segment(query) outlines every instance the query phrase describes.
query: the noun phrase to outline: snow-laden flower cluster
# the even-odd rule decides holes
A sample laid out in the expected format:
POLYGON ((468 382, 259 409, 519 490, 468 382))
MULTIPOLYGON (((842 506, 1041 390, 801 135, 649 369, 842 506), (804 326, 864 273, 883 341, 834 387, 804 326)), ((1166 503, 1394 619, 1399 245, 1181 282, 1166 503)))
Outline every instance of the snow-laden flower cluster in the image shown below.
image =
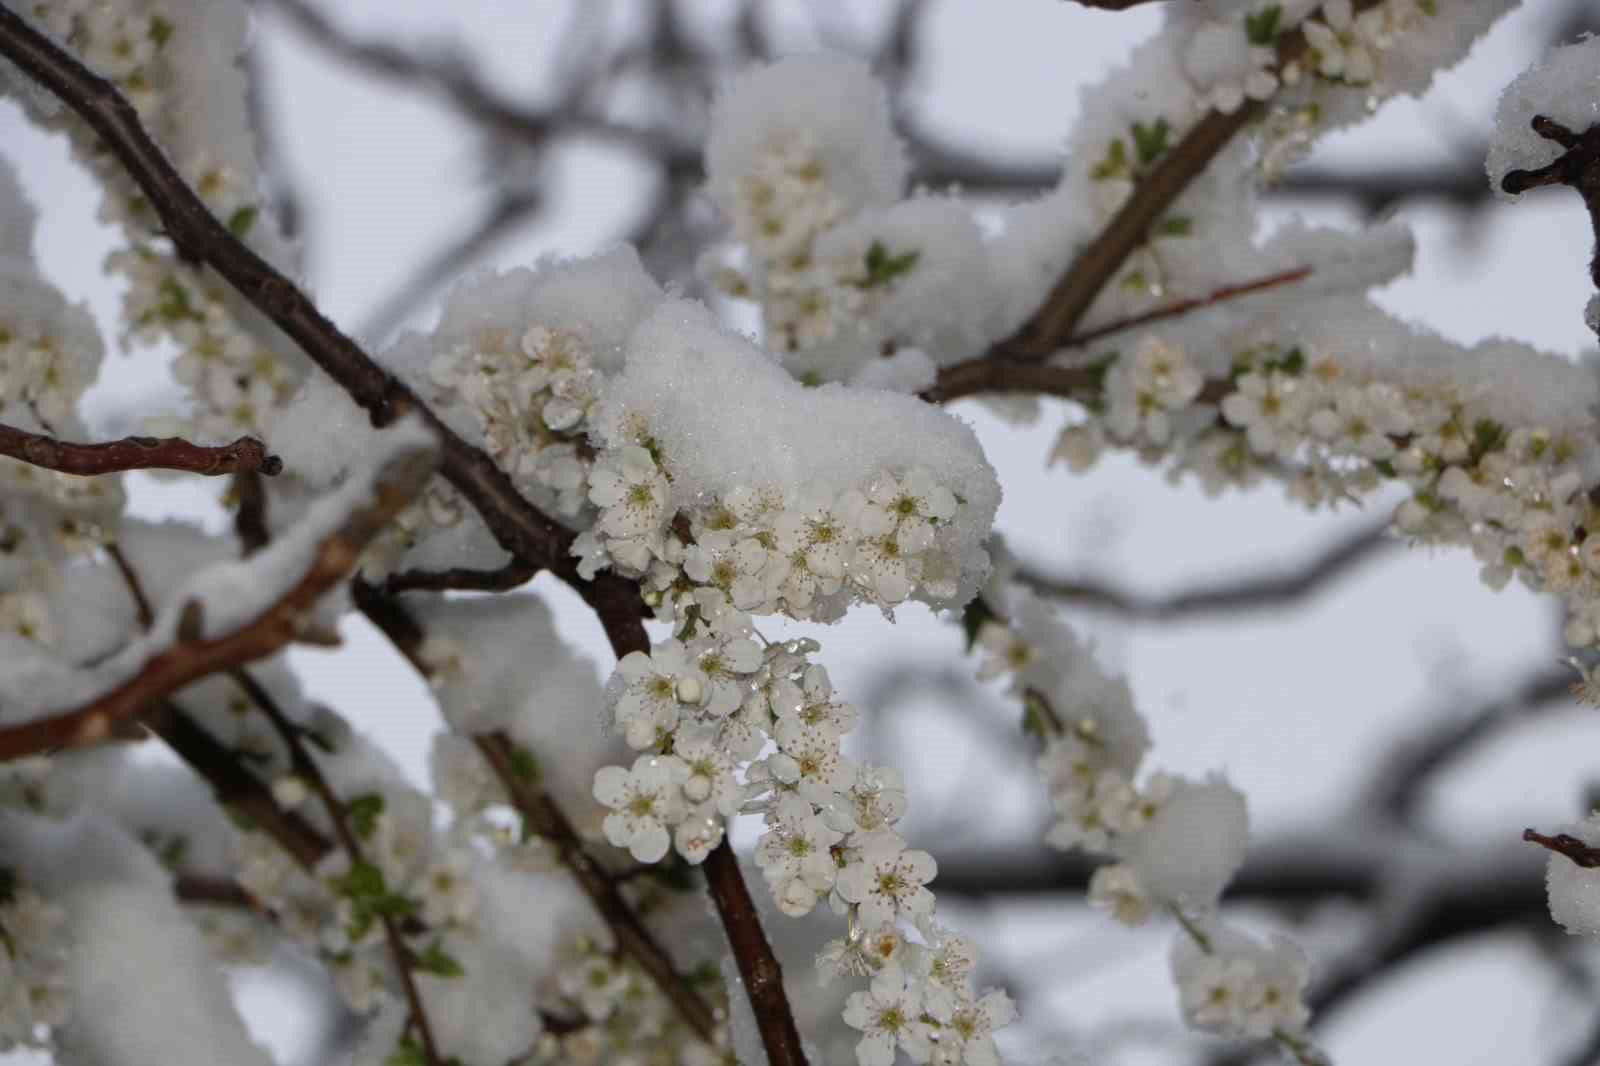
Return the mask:
POLYGON ((1310 970, 1297 946, 1281 937, 1264 946, 1215 918, 1219 897, 1243 860, 1249 835, 1245 798, 1219 775, 1195 781, 1156 772, 1138 780, 1150 738, 1125 680, 1111 678, 1098 667, 1091 650, 1039 600, 1021 590, 998 591, 976 636, 986 655, 979 677, 1009 676, 1011 689, 1027 708, 1027 725, 1044 743, 1038 765, 1058 817, 1045 841, 1062 850, 1079 849, 1115 859, 1093 872, 1088 901, 1126 925, 1142 925, 1156 909, 1174 914, 1184 931, 1173 953, 1173 970, 1185 1016, 1193 1026, 1228 1035, 1276 1039, 1303 1063, 1319 1061, 1303 1035, 1309 1016, 1303 997, 1310 970))
MULTIPOLYGON (((7 162, 0 158, 0 422, 24 430, 73 440, 84 437, 77 404, 99 371, 103 351, 99 332, 85 306, 69 303, 55 286, 40 275, 33 253, 35 215, 7 162)), ((0 630, 51 645, 60 637, 52 602, 59 587, 56 571, 63 559, 93 548, 113 530, 124 501, 120 478, 75 478, 7 457, 0 462, 0 630)))
MULTIPOLYGON (((28 5, 24 14, 127 96, 145 125, 219 221, 280 267, 292 263, 295 253, 279 232, 257 188, 259 171, 242 60, 250 20, 247 4, 209 0, 49 0, 28 5)), ((183 261, 162 237, 159 218, 116 160, 81 123, 64 111, 40 109, 30 94, 20 98, 40 122, 67 132, 75 154, 103 182, 102 218, 121 226, 129 244, 110 255, 107 268, 127 282, 122 311, 127 340, 145 344, 172 342, 180 352, 173 373, 192 399, 192 413, 155 420, 160 432, 193 432, 205 439, 229 439, 245 433, 261 434, 294 391, 307 366, 303 355, 211 271, 183 261)))
POLYGON ((65 912, 24 883, 19 883, 15 871, 0 868, 0 953, 0 1052, 41 1045, 40 1033, 65 1021, 69 999, 65 961, 70 947, 64 937, 65 912))
POLYGON ((729 85, 716 102, 706 154, 709 195, 729 220, 744 258, 714 251, 706 257, 709 277, 726 295, 759 303, 767 344, 784 355, 784 368, 805 382, 848 381, 911 392, 931 384, 934 367, 968 357, 993 339, 988 255, 971 207, 952 197, 923 196, 901 201, 908 171, 904 150, 892 129, 886 97, 863 63, 806 56, 751 70, 729 85), (885 375, 884 362, 902 364, 885 375))
POLYGON ((589 479, 589 499, 600 509, 594 526, 574 544, 587 572, 606 563, 643 578, 667 616, 687 610, 694 596, 720 598, 739 610, 831 621, 856 600, 889 609, 911 597, 948 607, 969 599, 989 564, 983 542, 998 504, 998 484, 971 431, 952 417, 912 397, 836 385, 804 388, 749 342, 721 328, 703 308, 682 300, 662 303, 633 333, 625 366, 603 393, 593 438, 600 450, 589 479))
POLYGON ((1483 580, 1497 589, 1513 577, 1567 600, 1567 640, 1579 646, 1600 640, 1600 543, 1591 534, 1596 451, 1586 432, 1600 390, 1588 370, 1501 340, 1464 350, 1397 322, 1364 301, 1343 299, 1301 316, 1294 324, 1262 322, 1217 339, 1226 348, 1186 348, 1148 335, 1130 354, 1111 357, 1087 420, 1067 429, 1057 455, 1080 469, 1108 442, 1138 448, 1150 459, 1171 458, 1175 473, 1195 473, 1210 490, 1275 475, 1307 506, 1362 498, 1390 479, 1406 482, 1413 494, 1395 513, 1398 531, 1427 543, 1467 545, 1483 565, 1483 580), (1213 368, 1231 348, 1231 365, 1224 373, 1213 368))

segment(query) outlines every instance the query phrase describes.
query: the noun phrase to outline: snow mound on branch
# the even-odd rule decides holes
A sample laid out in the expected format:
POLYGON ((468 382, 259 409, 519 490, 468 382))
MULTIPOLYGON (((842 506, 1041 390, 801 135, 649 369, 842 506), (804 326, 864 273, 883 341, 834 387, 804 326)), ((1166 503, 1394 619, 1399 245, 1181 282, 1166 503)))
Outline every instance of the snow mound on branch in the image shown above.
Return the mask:
POLYGON ((989 568, 984 545, 1000 501, 1000 485, 972 430, 957 418, 910 395, 830 384, 809 388, 794 380, 761 348, 722 327, 702 304, 673 299, 658 307, 631 339, 626 367, 610 387, 598 419, 598 439, 605 446, 622 447, 636 442, 642 427, 658 446, 678 507, 713 501, 736 488, 778 489, 817 484, 837 492, 864 484, 881 471, 925 468, 956 495, 961 505, 952 520, 961 572, 956 604, 971 598, 989 568))
MULTIPOLYGON (((1548 859, 1546 877, 1549 909, 1554 920, 1573 935, 1600 936, 1600 869, 1580 867, 1565 855, 1552 852, 1548 859)), ((1580 825, 1568 828, 1567 832, 1591 846, 1600 845, 1600 812, 1590 814, 1580 825)))
POLYGON ((735 213, 738 181, 755 170, 757 158, 785 139, 810 137, 823 162, 827 186, 849 211, 891 204, 899 197, 910 170, 902 144, 893 132, 887 95, 864 62, 839 57, 814 56, 787 59, 742 73, 725 88, 714 103, 705 155, 709 195, 727 217, 735 213))
POLYGON ((1502 190, 1501 183, 1508 171, 1515 169, 1536 169, 1552 162, 1564 149, 1535 132, 1530 124, 1536 115, 1547 117, 1579 134, 1600 121, 1600 36, 1589 36, 1578 42, 1553 49, 1543 61, 1523 72, 1503 91, 1497 108, 1485 166, 1494 194, 1508 200, 1518 198, 1502 190))
POLYGON ((1170 796, 1143 830, 1130 836, 1125 860, 1154 900, 1202 909, 1214 904, 1243 861, 1248 843, 1248 817, 1244 796, 1219 775, 1212 775, 1202 782, 1175 780, 1170 796))

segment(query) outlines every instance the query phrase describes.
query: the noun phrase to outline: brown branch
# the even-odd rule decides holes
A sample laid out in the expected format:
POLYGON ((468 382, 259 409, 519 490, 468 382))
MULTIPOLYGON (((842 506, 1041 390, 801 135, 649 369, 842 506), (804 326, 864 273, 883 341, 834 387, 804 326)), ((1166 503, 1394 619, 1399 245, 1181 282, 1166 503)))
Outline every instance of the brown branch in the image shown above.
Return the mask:
POLYGON ((280 473, 283 464, 277 456, 268 454, 261 440, 246 436, 222 446, 201 446, 182 439, 132 436, 109 442, 87 444, 67 442, 0 423, 0 454, 38 467, 74 475, 91 476, 146 469, 162 469, 212 476, 254 471, 271 476, 280 473))
POLYGON ((211 905, 246 909, 261 915, 267 915, 266 908, 258 899, 230 880, 202 875, 179 873, 174 879, 174 894, 182 903, 211 905))
POLYGON ((1220 287, 1205 295, 1185 298, 1160 307, 1075 334, 1065 342, 1063 346, 1079 346, 1153 322, 1181 316, 1189 312, 1303 280, 1312 274, 1311 266, 1303 266, 1248 281, 1220 287))
MULTIPOLYGON (((229 675, 268 719, 288 750, 294 772, 307 782, 322 802, 337 837, 352 865, 367 863, 362 847, 349 823, 348 811, 305 746, 300 729, 292 722, 262 685, 243 668, 229 671, 229 675)), ((393 962, 428 1066, 445 1066, 436 1045, 429 1020, 413 972, 414 955, 405 942, 397 917, 384 911, 378 915, 393 962)))
POLYGON ((1044 576, 1026 566, 1019 567, 1015 580, 1042 595, 1152 621, 1172 621, 1202 613, 1221 613, 1289 606, 1300 603, 1396 542, 1385 536, 1387 521, 1370 526, 1339 542, 1302 569, 1248 578, 1237 582, 1198 587, 1164 597, 1144 597, 1110 584, 1089 580, 1078 581, 1044 576))
MULTIPOLYGON (((595 908, 611 928, 620 949, 645 970, 691 1028, 704 1040, 712 1040, 716 1023, 711 1010, 673 965, 670 959, 620 893, 612 878, 586 850, 570 821, 546 792, 537 788, 518 771, 513 741, 499 732, 472 738, 534 833, 551 843, 595 908)), ((804 1062, 800 1059, 774 1057, 773 1062, 804 1062)), ((781 1005, 781 1014, 790 1017, 786 1000, 781 1005)), ((799 1043, 797 1034, 792 1046, 798 1053, 799 1043)), ((785 1054, 784 1046, 777 1047, 777 1055, 785 1054)), ((773 1045, 768 1044, 769 1056, 774 1056, 773 1045)), ((759 1016, 762 1005, 755 1004, 759 1016)))
POLYGON ((164 701, 148 720, 149 727, 187 764, 210 784, 220 804, 272 838, 303 867, 313 869, 332 847, 331 843, 309 822, 278 804, 268 788, 241 766, 236 754, 216 740, 214 736, 172 701, 164 701))
MULTIPOLYGON (((996 351, 941 369, 936 384, 920 395, 930 403, 943 403, 980 392, 1020 392, 1039 393, 1081 400, 1092 399, 1099 389, 1103 380, 1099 371, 1088 367, 1061 367, 1033 360, 1014 358, 996 351)), ((1145 325, 1304 280, 1312 275, 1312 267, 1306 266, 1220 287, 1204 295, 1184 298, 1143 313, 1102 325, 1067 338, 1059 347, 1076 347, 1145 325)), ((1211 383, 1212 394, 1224 383, 1211 383)), ((1221 398, 1211 394, 1202 399, 1221 398)))
POLYGON ((1502 179, 1501 186, 1504 191, 1516 195, 1536 187, 1558 185, 1570 187, 1579 192, 1590 218, 1597 246, 1591 262, 1590 271, 1592 281, 1600 289, 1600 122, 1590 126, 1580 134, 1543 115, 1536 115, 1530 124, 1536 133, 1565 149, 1562 155, 1544 167, 1533 170, 1516 169, 1509 172, 1502 179))
POLYGON ((1546 849, 1564 856, 1579 867, 1588 869, 1600 867, 1600 847, 1595 847, 1574 836, 1562 833, 1549 836, 1542 834, 1531 828, 1526 828, 1521 839, 1526 842, 1532 842, 1546 849))
POLYGON ((268 501, 265 487, 259 476, 252 472, 244 472, 235 475, 232 485, 232 495, 236 508, 234 523, 235 533, 240 543, 243 555, 247 557, 266 546, 271 537, 267 516, 268 501))
POLYGON ((783 985, 782 970, 771 949, 729 843, 725 838, 707 857, 702 865, 712 896, 736 959, 769 1061, 775 1066, 806 1066, 800 1040, 783 985))
MULTIPOLYGON (((715 1026, 715 1016, 685 978, 676 971, 667 952, 656 941, 618 890, 617 880, 588 853, 571 822, 552 798, 520 772, 515 743, 499 732, 471 737, 533 833, 551 843, 595 908, 612 929, 620 949, 646 971, 692 1029, 704 1039, 710 1040, 715 1026)), ((418 623, 398 602, 359 577, 351 584, 353 602, 389 639, 425 679, 432 669, 419 653, 426 636, 418 623)))
POLYGON ((449 590, 506 591, 517 588, 531 580, 537 572, 535 567, 514 560, 493 571, 454 567, 436 571, 420 570, 409 570, 394 574, 385 579, 382 588, 383 595, 392 596, 409 591, 444 591, 449 590))
MULTIPOLYGON (((1229 115, 1214 110, 1201 119, 1141 177, 1127 201, 1067 269, 1035 314, 1011 337, 995 345, 994 355, 1024 362, 1044 360, 1065 343, 1102 290, 1129 257, 1148 238, 1152 227, 1188 186, 1245 127, 1266 113, 1266 104, 1250 100, 1229 115)), ((1302 32, 1294 28, 1279 35, 1276 64, 1280 68, 1303 57, 1309 46, 1302 32)), ((1374 5, 1379 0, 1355 0, 1358 11, 1374 5)))
POLYGON ((85 704, 0 729, 0 761, 58 749, 94 743, 106 738, 115 724, 139 717, 169 694, 195 680, 272 654, 306 633, 308 620, 318 601, 348 575, 363 547, 419 490, 434 470, 432 453, 414 449, 393 460, 377 479, 371 502, 354 510, 318 543, 302 576, 271 605, 230 632, 209 639, 202 635, 201 605, 194 600, 185 605, 169 646, 153 652, 133 674, 85 704))
POLYGON ((517 557, 549 567, 576 584, 575 565, 565 556, 572 536, 527 502, 493 460, 449 429, 408 389, 327 319, 301 290, 231 233, 187 184, 143 126, 136 111, 111 83, 97 76, 6 7, 0 5, 0 53, 60 99, 101 138, 151 204, 180 255, 191 261, 208 264, 297 344, 368 412, 375 426, 386 426, 408 411, 417 411, 441 439, 441 472, 476 508, 499 543, 517 557))

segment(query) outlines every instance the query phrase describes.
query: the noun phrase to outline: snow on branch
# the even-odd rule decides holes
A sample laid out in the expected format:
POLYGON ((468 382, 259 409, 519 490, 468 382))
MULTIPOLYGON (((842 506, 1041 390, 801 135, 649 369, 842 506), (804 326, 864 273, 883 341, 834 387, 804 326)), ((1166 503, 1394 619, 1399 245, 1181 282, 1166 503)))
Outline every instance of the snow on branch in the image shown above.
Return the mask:
POLYGON ((293 531, 244 562, 220 564, 198 572, 155 620, 149 634, 103 664, 78 671, 35 659, 13 666, 4 677, 6 700, 0 732, 0 760, 102 741, 117 722, 143 714, 162 698, 195 679, 272 654, 290 642, 310 636, 315 607, 350 573, 366 543, 417 493, 436 467, 436 448, 430 433, 418 425, 400 426, 370 467, 312 508, 293 531))
POLYGON ((258 472, 272 477, 283 469, 279 457, 268 454, 262 441, 245 436, 226 445, 208 446, 194 444, 184 439, 131 436, 114 441, 90 444, 72 443, 0 423, 0 454, 46 469, 76 475, 97 475, 132 470, 163 469, 209 476, 258 472))

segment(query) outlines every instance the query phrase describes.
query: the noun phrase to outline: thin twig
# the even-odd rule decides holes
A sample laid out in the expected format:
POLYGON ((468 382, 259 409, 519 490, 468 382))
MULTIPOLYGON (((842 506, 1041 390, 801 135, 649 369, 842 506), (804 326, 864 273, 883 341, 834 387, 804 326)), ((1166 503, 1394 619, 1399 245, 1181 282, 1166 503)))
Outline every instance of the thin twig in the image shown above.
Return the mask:
MULTIPOLYGON (((522 764, 513 741, 500 732, 473 736, 473 740, 531 830, 553 846, 595 908, 612 929, 620 948, 649 974, 691 1028, 708 1041, 716 1027, 713 1013, 684 977, 677 972, 667 952, 662 948, 619 892, 616 879, 588 853, 571 822, 553 799, 517 768, 522 764)), ((420 653, 426 635, 415 619, 399 602, 358 577, 351 584, 353 601, 425 679, 432 669, 420 653)))
POLYGON ((1076 347, 1150 323, 1184 315, 1189 312, 1303 280, 1312 274, 1311 266, 1302 266, 1249 281, 1220 287, 1205 295, 1182 299, 1160 307, 1075 334, 1064 342, 1063 347, 1076 347))
POLYGON ((1165 597, 1145 597, 1108 584, 1090 580, 1074 580, 1045 576, 1026 566, 1019 567, 1015 580, 1043 596, 1152 621, 1172 621, 1203 613, 1220 613, 1288 606, 1305 600, 1396 542, 1386 536, 1388 521, 1368 526, 1333 546, 1304 568, 1283 573, 1255 576, 1236 582, 1194 588, 1165 597))
POLYGON ((266 546, 271 537, 267 515, 268 501, 265 486, 259 476, 252 472, 243 472, 235 475, 232 485, 232 494, 236 508, 234 522, 235 533, 240 543, 243 555, 247 557, 266 546))
POLYGON ((504 566, 493 570, 481 570, 457 567, 434 571, 422 570, 408 570, 388 576, 383 583, 383 594, 390 596, 409 591, 444 591, 449 590, 506 591, 520 587, 536 575, 536 568, 513 559, 504 566))
POLYGON ((0 729, 0 761, 58 749, 95 743, 106 738, 117 723, 136 718, 191 681, 273 654, 307 632, 307 622, 317 602, 347 576, 363 547, 418 491, 433 471, 432 455, 420 450, 405 453, 380 474, 370 503, 355 509, 317 544, 299 579, 271 604, 227 633, 205 638, 201 605, 195 600, 184 605, 169 645, 153 651, 132 674, 81 705, 0 729))
MULTIPOLYGON (((931 403, 943 403, 979 392, 1032 392, 1077 399, 1090 399, 1100 388, 1104 378, 1097 369, 1085 366, 1065 367, 992 353, 949 366, 940 372, 936 384, 920 395, 931 403)), ((1258 278, 1226 285, 1203 295, 1181 299, 1146 312, 1077 333, 1061 343, 1060 348, 1077 347, 1132 329, 1304 280, 1312 274, 1312 267, 1304 266, 1258 278)), ((1217 398, 1217 389, 1227 382, 1213 382, 1201 399, 1209 401, 1217 398)))
POLYGON ((1597 247, 1591 262, 1590 273, 1595 286, 1600 288, 1600 122, 1579 133, 1543 115, 1536 115, 1530 123, 1535 132, 1565 149, 1562 155, 1544 167, 1533 170, 1518 169, 1507 172, 1500 185, 1506 193, 1519 194, 1536 187, 1558 185, 1570 187, 1579 193, 1590 216, 1597 247))
POLYGON ((261 440, 246 436, 221 446, 199 446, 183 439, 132 436, 109 442, 84 444, 67 442, 0 423, 0 454, 39 467, 73 475, 94 476, 134 470, 161 469, 213 476, 250 471, 272 476, 282 471, 281 459, 268 453, 261 440))
MULTIPOLYGON (((296 774, 306 781, 322 802, 337 837, 353 865, 366 863, 362 847, 350 824, 348 811, 305 746, 300 729, 291 721, 264 687, 243 668, 229 671, 229 675, 268 719, 289 751, 292 766, 296 774)), ((413 972, 414 956, 404 940, 397 918, 387 911, 378 915, 415 1028, 428 1066, 445 1066, 438 1052, 431 1026, 413 972)))
POLYGON ((1544 835, 1531 828, 1526 828, 1522 835, 1521 840, 1534 843, 1546 849, 1564 856, 1579 867, 1589 869, 1600 867, 1600 847, 1592 846, 1577 837, 1563 833, 1544 835))

